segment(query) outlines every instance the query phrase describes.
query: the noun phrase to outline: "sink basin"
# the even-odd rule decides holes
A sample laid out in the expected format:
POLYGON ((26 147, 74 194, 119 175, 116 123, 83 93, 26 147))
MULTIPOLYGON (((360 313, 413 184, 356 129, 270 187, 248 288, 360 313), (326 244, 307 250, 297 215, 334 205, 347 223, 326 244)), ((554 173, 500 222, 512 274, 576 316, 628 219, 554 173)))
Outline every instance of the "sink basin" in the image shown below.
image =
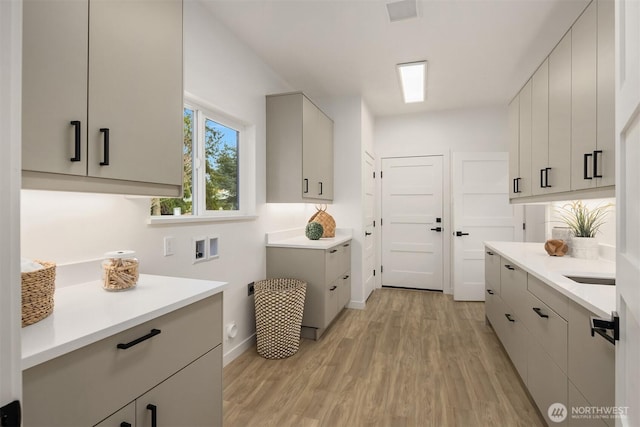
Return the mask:
POLYGON ((606 285, 615 286, 615 278, 601 278, 574 276, 564 276, 575 282, 585 284, 602 285, 606 285))

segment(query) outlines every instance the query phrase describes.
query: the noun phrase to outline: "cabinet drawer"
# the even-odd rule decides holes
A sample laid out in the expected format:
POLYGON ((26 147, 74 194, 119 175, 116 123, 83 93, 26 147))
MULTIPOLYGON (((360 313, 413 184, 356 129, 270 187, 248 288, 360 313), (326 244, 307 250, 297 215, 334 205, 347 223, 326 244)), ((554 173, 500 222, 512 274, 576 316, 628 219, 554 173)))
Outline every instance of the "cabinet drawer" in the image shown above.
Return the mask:
POLYGON ((504 311, 502 307, 502 302, 498 294, 491 289, 486 289, 485 300, 485 310, 486 316, 496 332, 499 336, 498 326, 501 324, 498 320, 498 316, 502 316, 504 311))
POLYGON ((221 343, 222 327, 222 293, 198 302, 29 369, 23 372, 24 396, 24 426, 80 426, 92 425, 110 415, 116 409, 124 406, 217 345, 221 343), (117 344, 128 343, 149 333, 153 329, 159 329, 161 333, 127 349, 118 349, 117 344))
POLYGON ((500 295, 500 277, 501 257, 492 251, 487 248, 485 251, 485 285, 486 289, 490 289, 500 295))
POLYGON ((523 315, 523 319, 527 327, 537 343, 548 353, 553 361, 561 368, 563 372, 567 373, 567 322, 548 306, 531 293, 527 293, 527 309, 523 315))
POLYGON ((529 333, 519 317, 502 301, 500 297, 495 298, 496 306, 496 316, 494 328, 508 355, 525 384, 527 383, 527 344, 529 340, 529 333))
POLYGON ((333 282, 329 285, 327 285, 327 290, 325 294, 324 315, 323 319, 322 328, 327 328, 333 319, 339 311, 339 300, 340 288, 342 284, 342 278, 338 278, 333 282))
POLYGON ((546 304, 563 318, 567 320, 568 312, 568 298, 546 284, 537 278, 529 274, 527 285, 528 290, 546 304))
POLYGON ((546 421, 548 425, 567 426, 569 416, 562 421, 550 419, 548 412, 550 405, 557 403, 562 403, 570 411, 567 406, 568 400, 567 393, 568 381, 566 375, 553 361, 542 347, 537 344, 535 340, 529 340, 528 377, 527 387, 530 393, 546 421))
POLYGON ((509 259, 501 258, 500 279, 500 295, 506 305, 510 307, 514 311, 516 315, 521 316, 526 309, 527 279, 527 272, 510 263, 509 259))
POLYGON ((347 272, 351 270, 351 241, 347 241, 341 245, 342 249, 341 263, 340 270, 342 276, 347 272))
POLYGON ((333 282, 340 277, 341 274, 346 271, 342 269, 344 264, 343 257, 345 252, 345 248, 341 245, 337 245, 325 251, 325 279, 327 284, 333 282))

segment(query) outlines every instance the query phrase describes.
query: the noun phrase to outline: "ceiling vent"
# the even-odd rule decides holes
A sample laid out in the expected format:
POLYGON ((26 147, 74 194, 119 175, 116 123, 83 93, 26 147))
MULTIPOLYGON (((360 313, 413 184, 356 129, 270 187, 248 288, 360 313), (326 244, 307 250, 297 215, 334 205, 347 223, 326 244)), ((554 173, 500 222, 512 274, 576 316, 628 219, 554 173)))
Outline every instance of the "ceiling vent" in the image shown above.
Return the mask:
POLYGON ((417 11, 417 7, 416 0, 401 0, 395 2, 387 3, 386 5, 390 21, 391 22, 395 22, 418 17, 417 11))

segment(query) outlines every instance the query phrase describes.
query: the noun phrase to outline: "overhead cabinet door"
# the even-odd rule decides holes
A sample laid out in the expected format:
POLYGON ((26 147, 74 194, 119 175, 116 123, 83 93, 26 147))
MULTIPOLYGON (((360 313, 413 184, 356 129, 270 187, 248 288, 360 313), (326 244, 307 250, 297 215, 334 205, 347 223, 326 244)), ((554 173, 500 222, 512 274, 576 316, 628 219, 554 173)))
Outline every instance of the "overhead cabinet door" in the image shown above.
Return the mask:
POLYGON ((509 181, 510 185, 509 194, 510 198, 518 197, 517 188, 519 173, 519 95, 517 95, 511 102, 508 107, 508 119, 509 157, 509 181))
POLYGON ((87 119, 88 1, 45 1, 25 0, 23 4, 23 84, 22 169, 26 170, 86 176, 87 159, 85 149, 87 119))
POLYGON ((532 82, 530 79, 520 92, 519 143, 519 179, 517 183, 517 190, 520 197, 532 196, 532 175, 531 170, 532 166, 531 162, 532 146, 532 82))
POLYGON ((548 60, 545 60, 536 72, 532 78, 532 150, 531 154, 532 172, 532 195, 545 194, 550 188, 550 173, 553 172, 549 166, 549 116, 548 112, 549 102, 548 67, 548 60))
POLYGON ((182 178, 182 124, 182 12, 182 2, 178 0, 138 1, 108 0, 92 0, 89 23, 89 159, 88 172, 89 176, 165 184, 181 184, 182 178))

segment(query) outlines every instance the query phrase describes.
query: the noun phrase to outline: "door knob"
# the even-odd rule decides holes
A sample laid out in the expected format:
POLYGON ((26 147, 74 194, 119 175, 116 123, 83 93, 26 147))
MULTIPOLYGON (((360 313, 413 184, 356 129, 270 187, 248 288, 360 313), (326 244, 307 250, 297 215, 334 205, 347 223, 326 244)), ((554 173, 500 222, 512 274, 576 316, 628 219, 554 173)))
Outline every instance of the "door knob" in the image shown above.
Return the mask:
POLYGON ((461 231, 456 231, 455 234, 455 236, 459 237, 469 235, 469 233, 464 233, 461 231))
POLYGON ((434 227, 436 228, 431 228, 431 231, 441 232, 442 231, 442 227, 434 227))

